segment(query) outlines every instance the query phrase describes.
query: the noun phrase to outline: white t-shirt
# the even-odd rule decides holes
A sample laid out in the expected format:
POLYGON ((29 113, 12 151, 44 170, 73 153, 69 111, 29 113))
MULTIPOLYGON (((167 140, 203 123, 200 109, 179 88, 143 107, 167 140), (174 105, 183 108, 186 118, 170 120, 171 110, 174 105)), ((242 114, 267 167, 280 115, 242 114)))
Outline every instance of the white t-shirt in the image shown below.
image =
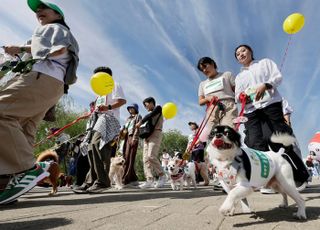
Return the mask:
POLYGON ((259 101, 254 102, 246 104, 245 109, 245 113, 250 113, 260 108, 264 108, 267 106, 276 102, 281 102, 282 98, 277 89, 280 84, 282 80, 282 76, 276 65, 272 60, 268 59, 261 59, 263 60, 253 62, 249 67, 245 67, 241 68, 241 72, 236 76, 235 83, 236 87, 235 88, 235 93, 236 101, 239 102, 239 97, 240 93, 255 89, 263 84, 268 83, 272 85, 272 89, 267 91, 267 97, 263 98, 259 101))
MULTIPOLYGON (((125 99, 125 97, 121 86, 116 82, 114 82, 114 88, 111 94, 109 94, 105 96, 101 96, 97 97, 95 107, 96 105, 96 109, 97 109, 99 105, 112 105, 116 100, 121 99, 125 99)), ((102 113, 106 113, 114 116, 119 122, 120 120, 120 108, 116 108, 111 110, 100 112, 102 113)))
POLYGON ((220 99, 234 99, 234 93, 232 89, 235 85, 235 79, 231 72, 226 72, 222 73, 218 73, 218 74, 215 78, 211 79, 207 79, 199 83, 198 96, 205 96, 203 97, 210 96, 216 96, 220 99))
POLYGON ((71 59, 70 53, 66 52, 62 54, 54 57, 50 57, 44 60, 39 61, 34 64, 32 68, 32 71, 43 73, 57 79, 58 80, 64 82, 64 77, 66 73, 66 70, 71 59))

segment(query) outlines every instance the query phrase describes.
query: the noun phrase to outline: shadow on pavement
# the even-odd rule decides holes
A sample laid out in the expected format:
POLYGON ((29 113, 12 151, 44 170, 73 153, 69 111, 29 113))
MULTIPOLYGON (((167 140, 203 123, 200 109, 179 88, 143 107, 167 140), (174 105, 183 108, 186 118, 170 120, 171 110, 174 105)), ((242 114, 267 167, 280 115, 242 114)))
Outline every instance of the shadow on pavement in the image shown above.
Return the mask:
POLYGON ((66 199, 60 200, 52 199, 47 195, 23 197, 26 199, 21 202, 17 202, 11 205, 1 206, 0 207, 1 210, 9 209, 37 207, 41 206, 56 205, 74 205, 93 204, 98 203, 96 204, 115 202, 125 202, 145 200, 156 199, 160 198, 177 199, 189 199, 205 197, 220 196, 225 194, 221 192, 215 192, 211 189, 199 189, 197 190, 171 191, 172 190, 138 190, 126 192, 120 191, 108 191, 104 193, 100 194, 75 194, 71 192, 64 194, 60 194, 59 197, 66 196, 66 199), (45 200, 36 200, 40 198, 48 198, 45 200), (72 199, 68 199, 69 195, 73 195, 72 199), (79 198, 75 198, 76 195, 79 198))
POLYGON ((248 222, 234 224, 233 227, 238 228, 243 227, 247 227, 252 225, 256 225, 270 223, 274 223, 286 221, 287 222, 291 222, 304 223, 308 222, 308 220, 315 220, 319 218, 320 214, 320 208, 318 207, 311 207, 307 206, 306 208, 307 220, 300 220, 296 219, 293 217, 293 213, 297 211, 297 209, 295 206, 289 207, 285 209, 281 208, 276 208, 269 210, 256 212, 251 215, 250 218, 255 220, 248 222))
POLYGON ((16 222, 16 221, 12 223, 0 223, 0 229, 11 230, 21 229, 28 230, 26 229, 34 230, 32 229, 41 230, 50 229, 58 227, 60 227, 72 224, 72 221, 68 219, 64 218, 50 218, 46 219, 42 219, 26 221, 16 222))

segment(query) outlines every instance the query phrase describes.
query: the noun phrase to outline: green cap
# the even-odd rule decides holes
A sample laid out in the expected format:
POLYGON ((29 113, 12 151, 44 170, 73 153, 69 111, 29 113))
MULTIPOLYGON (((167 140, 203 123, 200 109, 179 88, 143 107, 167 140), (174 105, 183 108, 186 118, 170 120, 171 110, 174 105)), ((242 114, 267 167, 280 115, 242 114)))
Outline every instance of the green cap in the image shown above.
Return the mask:
POLYGON ((63 11, 56 5, 52 3, 40 1, 41 0, 28 0, 27 2, 29 7, 30 7, 32 11, 36 12, 37 8, 38 10, 39 5, 43 4, 47 6, 49 8, 57 12, 63 17, 64 17, 63 11))

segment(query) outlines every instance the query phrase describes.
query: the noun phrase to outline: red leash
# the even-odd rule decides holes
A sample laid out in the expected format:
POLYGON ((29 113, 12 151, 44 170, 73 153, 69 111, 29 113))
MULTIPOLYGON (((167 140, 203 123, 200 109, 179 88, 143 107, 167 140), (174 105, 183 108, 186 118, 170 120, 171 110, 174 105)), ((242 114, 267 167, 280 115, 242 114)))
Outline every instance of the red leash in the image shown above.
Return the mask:
POLYGON ((66 129, 83 119, 85 119, 89 117, 92 113, 91 111, 90 113, 89 113, 77 118, 77 119, 66 125, 61 128, 45 138, 40 141, 33 146, 35 147, 37 146, 46 140, 48 140, 62 132, 62 131, 66 129))
POLYGON ((241 117, 243 117, 245 107, 247 99, 247 95, 243 93, 242 92, 239 96, 239 99, 241 103, 241 108, 238 118, 237 116, 237 121, 236 125, 235 130, 238 131, 241 123, 240 121, 241 117))
POLYGON ((212 113, 220 100, 216 97, 214 96, 211 100, 207 105, 206 111, 208 110, 210 106, 214 104, 214 106, 212 108, 208 117, 207 116, 207 113, 205 116, 200 125, 199 129, 198 129, 194 138, 189 148, 188 147, 188 151, 191 151, 193 148, 196 142, 198 141, 199 137, 201 134, 209 119, 212 113), (208 118, 206 120, 206 117, 208 118))

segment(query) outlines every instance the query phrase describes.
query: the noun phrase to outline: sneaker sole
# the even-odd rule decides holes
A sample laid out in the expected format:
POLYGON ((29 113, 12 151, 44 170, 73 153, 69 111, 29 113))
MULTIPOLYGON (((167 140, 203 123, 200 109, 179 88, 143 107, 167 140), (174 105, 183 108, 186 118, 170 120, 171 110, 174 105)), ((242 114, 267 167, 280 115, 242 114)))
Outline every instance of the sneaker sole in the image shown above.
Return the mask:
POLYGON ((22 195, 26 193, 36 186, 38 182, 47 177, 51 174, 50 173, 45 171, 34 180, 26 187, 18 193, 13 196, 8 198, 8 199, 1 201, 0 204, 7 204, 15 200, 22 195))
POLYGON ((87 194, 88 193, 87 190, 71 190, 76 194, 87 194))
POLYGON ((262 194, 268 195, 271 194, 269 195, 276 194, 278 193, 274 191, 274 192, 269 191, 271 192, 265 191, 260 191, 261 195, 262 194))
POLYGON ((139 186, 140 189, 147 189, 156 188, 154 186, 142 187, 139 186))
POLYGON ((100 189, 89 191, 91 190, 86 190, 87 193, 92 194, 98 194, 103 193, 110 189, 111 189, 111 187, 108 187, 100 189))

